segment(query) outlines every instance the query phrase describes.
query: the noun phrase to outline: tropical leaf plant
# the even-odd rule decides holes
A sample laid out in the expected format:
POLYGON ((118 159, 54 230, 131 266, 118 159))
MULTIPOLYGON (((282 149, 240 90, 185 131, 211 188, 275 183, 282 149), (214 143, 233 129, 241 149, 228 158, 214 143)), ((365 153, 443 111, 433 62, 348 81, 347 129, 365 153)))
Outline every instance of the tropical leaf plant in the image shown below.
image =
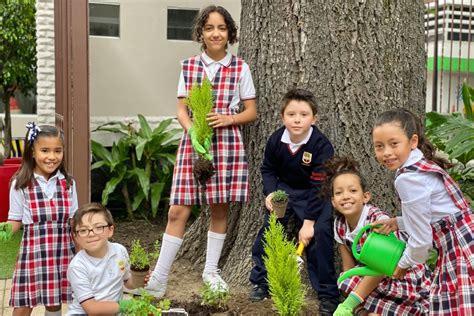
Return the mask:
POLYGON ((143 217, 156 217, 160 203, 166 200, 171 184, 171 179, 179 140, 178 136, 182 133, 182 128, 171 128, 172 119, 163 120, 156 128, 152 129, 144 116, 139 114, 138 119, 140 128, 136 129, 132 124, 125 124, 121 122, 110 122, 99 126, 92 132, 110 132, 119 136, 118 141, 114 142, 110 150, 96 141, 92 141, 92 150, 95 162, 91 169, 103 168, 109 178, 102 195, 102 204, 107 205, 111 194, 120 188, 127 210, 127 217, 131 220, 138 209, 143 217))
POLYGON ((454 167, 449 169, 448 172, 454 180, 458 182, 462 191, 471 202, 474 200, 474 165, 472 161, 474 160, 474 117, 472 104, 474 103, 474 90, 465 80, 462 89, 464 108, 462 113, 455 113, 443 114, 435 112, 431 112, 427 113, 426 126, 426 134, 429 140, 441 151, 446 153, 451 161, 454 163, 454 167))

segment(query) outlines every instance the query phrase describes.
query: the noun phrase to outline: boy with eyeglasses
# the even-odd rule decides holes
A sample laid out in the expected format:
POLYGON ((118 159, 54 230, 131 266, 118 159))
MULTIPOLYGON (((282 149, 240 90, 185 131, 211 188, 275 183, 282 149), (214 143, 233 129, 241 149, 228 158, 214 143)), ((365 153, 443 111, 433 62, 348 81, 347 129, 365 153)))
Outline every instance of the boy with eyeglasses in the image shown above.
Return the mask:
POLYGON ((69 306, 67 315, 109 314, 126 313, 133 303, 122 299, 124 285, 128 288, 132 288, 131 283, 129 257, 125 247, 117 243, 112 243, 107 240, 113 236, 114 228, 111 212, 99 203, 91 203, 85 205, 76 212, 71 226, 75 240, 81 250, 74 257, 70 263, 67 275, 73 292, 73 302, 69 306))

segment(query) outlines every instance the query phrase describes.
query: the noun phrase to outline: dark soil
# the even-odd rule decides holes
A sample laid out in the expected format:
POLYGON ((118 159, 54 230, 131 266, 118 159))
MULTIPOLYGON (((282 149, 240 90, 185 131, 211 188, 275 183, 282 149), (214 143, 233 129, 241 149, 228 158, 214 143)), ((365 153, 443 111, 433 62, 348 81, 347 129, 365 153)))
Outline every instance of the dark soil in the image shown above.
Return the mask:
POLYGON ((205 187, 207 182, 215 173, 215 169, 212 162, 200 156, 198 160, 195 161, 193 168, 193 174, 194 176, 198 181, 200 185, 205 187))
MULTIPOLYGON (((230 285, 230 298, 226 309, 221 310, 201 305, 201 296, 202 280, 201 275, 203 267, 185 260, 177 260, 174 264, 170 275, 166 294, 165 298, 169 299, 172 303, 171 308, 183 308, 191 315, 277 315, 277 311, 273 308, 271 299, 266 299, 259 302, 251 302, 248 298, 248 294, 251 288, 250 282, 246 287, 230 285)), ((120 243, 130 250, 131 243, 135 239, 140 239, 143 246, 149 251, 153 250, 155 240, 158 239, 161 241, 164 230, 164 224, 160 225, 154 225, 141 220, 130 222, 118 222, 114 231, 114 235, 112 241, 120 243)), ((308 283, 306 305, 302 315, 319 315, 318 310, 318 301, 314 292, 308 283)))

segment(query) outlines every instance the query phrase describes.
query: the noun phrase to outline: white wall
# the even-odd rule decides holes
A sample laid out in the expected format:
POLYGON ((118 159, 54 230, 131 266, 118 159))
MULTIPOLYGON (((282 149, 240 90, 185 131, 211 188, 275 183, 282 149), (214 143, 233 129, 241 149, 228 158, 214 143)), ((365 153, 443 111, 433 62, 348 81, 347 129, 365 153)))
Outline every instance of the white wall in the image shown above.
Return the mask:
MULTIPOLYGON (((90 88, 90 99, 91 121, 92 126, 109 120, 109 116, 120 117, 134 117, 139 113, 149 117, 161 117, 176 116, 176 92, 180 68, 179 61, 200 52, 200 46, 196 43, 189 41, 171 41, 166 39, 167 21, 167 7, 199 9, 213 3, 224 6, 238 23, 240 19, 240 1, 230 0, 225 1, 135 0, 102 0, 93 2, 102 3, 120 3, 120 38, 113 38, 89 36, 90 88)), ((238 47, 234 47, 230 50, 235 53, 238 47)))

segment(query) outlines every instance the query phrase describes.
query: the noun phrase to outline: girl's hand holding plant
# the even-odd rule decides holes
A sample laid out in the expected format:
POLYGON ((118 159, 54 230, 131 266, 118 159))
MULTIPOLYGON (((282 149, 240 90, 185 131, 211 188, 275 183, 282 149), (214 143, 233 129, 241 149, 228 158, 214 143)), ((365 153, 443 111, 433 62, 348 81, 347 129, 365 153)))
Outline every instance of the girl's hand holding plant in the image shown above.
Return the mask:
POLYGON ((7 222, 3 222, 5 223, 0 223, 0 241, 9 241, 11 238, 13 234, 13 231, 12 224, 7 222))
POLYGON ((235 120, 232 115, 226 115, 213 112, 207 114, 207 120, 210 126, 213 128, 225 127, 230 126, 235 124, 235 120))

